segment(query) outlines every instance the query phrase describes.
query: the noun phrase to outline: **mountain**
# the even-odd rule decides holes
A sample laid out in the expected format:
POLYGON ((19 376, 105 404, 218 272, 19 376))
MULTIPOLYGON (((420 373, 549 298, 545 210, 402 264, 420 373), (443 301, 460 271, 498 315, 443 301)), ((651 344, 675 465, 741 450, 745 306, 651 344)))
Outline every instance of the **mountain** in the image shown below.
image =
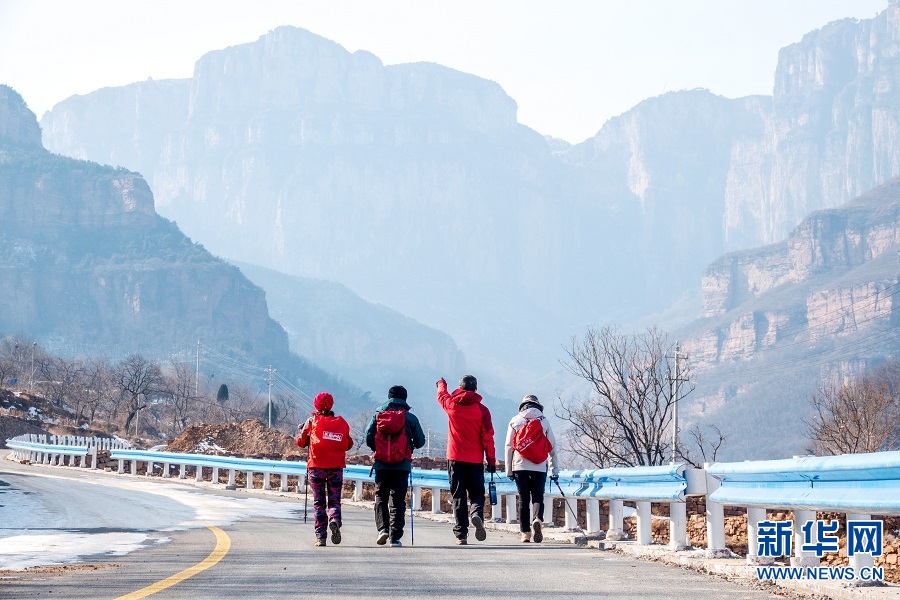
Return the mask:
POLYGON ((92 355, 118 359, 132 353, 167 359, 174 353, 192 350, 198 340, 219 353, 259 365, 273 364, 290 380, 302 381, 313 391, 321 385, 330 385, 347 398, 357 399, 361 392, 289 352, 287 334, 269 315, 264 292, 243 276, 240 271, 191 241, 175 225, 155 212, 153 195, 144 179, 137 173, 55 155, 42 148, 37 120, 16 91, 0 84, 0 269, 5 284, 0 289, 0 332, 7 334, 23 333, 52 352, 65 356, 92 355))
POLYGON ((725 255, 707 267, 703 277, 704 317, 678 332, 696 375, 697 388, 688 400, 689 420, 717 423, 730 435, 729 454, 765 458, 788 456, 805 451, 806 438, 802 419, 811 412, 807 400, 824 377, 855 377, 900 352, 900 242, 900 177, 838 208, 813 212, 785 239, 776 244, 725 255))
POLYGON ((466 369, 465 359, 453 340, 447 334, 423 325, 383 305, 367 302, 339 283, 288 275, 246 263, 236 263, 242 272, 255 284, 266 290, 266 297, 270 313, 286 330, 292 351, 304 357, 314 357, 316 364, 343 377, 378 398, 385 396, 389 387, 396 384, 404 385, 413 397, 424 398, 434 394, 434 382, 441 377, 464 373, 466 369))
POLYGON ((41 118, 45 143, 57 153, 135 168, 146 174, 163 213, 218 255, 295 275, 336 280, 363 296, 453 335, 471 368, 516 395, 558 365, 562 344, 590 322, 627 322, 662 312, 696 288, 705 267, 724 253, 781 241, 810 211, 835 207, 900 174, 897 78, 900 0, 893 0, 875 19, 833 21, 780 52, 771 96, 726 99, 701 89, 668 93, 645 101, 607 123, 589 140, 571 146, 517 124, 515 102, 495 83, 431 63, 385 65, 369 52, 352 52, 304 30, 281 26, 254 42, 208 53, 197 62, 191 80, 142 82, 66 99, 41 118))

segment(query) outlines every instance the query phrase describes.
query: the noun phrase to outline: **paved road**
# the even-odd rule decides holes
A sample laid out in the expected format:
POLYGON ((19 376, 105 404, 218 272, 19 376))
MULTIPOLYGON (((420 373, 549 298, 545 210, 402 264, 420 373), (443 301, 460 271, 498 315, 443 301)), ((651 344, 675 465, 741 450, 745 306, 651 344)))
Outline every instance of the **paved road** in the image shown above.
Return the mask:
MULTIPOLYGON (((102 511, 110 515, 112 529, 146 533, 146 547, 122 556, 89 556, 83 562, 102 566, 98 569, 4 573, 0 582, 0 598, 116 598, 154 584, 205 560, 218 546, 220 561, 151 597, 160 599, 235 598, 520 598, 715 599, 751 599, 775 597, 772 593, 665 565, 634 560, 609 552, 581 549, 565 544, 524 545, 512 534, 491 531, 487 541, 457 548, 448 524, 415 519, 415 546, 409 544, 409 528, 404 548, 376 547, 372 511, 345 506, 343 544, 314 548, 312 525, 302 523, 302 499, 268 496, 262 501, 256 494, 199 489, 192 485, 99 474, 76 473, 72 470, 29 467, 1 461, 0 479, 24 491, 47 490, 48 482, 57 493, 45 503, 51 514, 55 503, 63 516, 73 505, 86 507, 95 502, 104 509, 92 512, 85 530, 98 531, 96 519, 102 511), (185 511, 194 506, 193 528, 171 531, 158 509, 147 509, 147 498, 160 500, 160 489, 185 489, 161 498, 183 528, 185 511), (221 538, 203 524, 218 523, 231 545, 223 556, 221 538), (233 522, 225 506, 245 508, 249 517, 233 522), (125 479, 129 487, 123 495, 96 483, 118 483, 125 479), (137 502, 136 489, 152 494, 137 502), (54 474, 52 479, 31 474, 54 474)), ((0 528, 16 527, 11 523, 0 523, 0 528)))

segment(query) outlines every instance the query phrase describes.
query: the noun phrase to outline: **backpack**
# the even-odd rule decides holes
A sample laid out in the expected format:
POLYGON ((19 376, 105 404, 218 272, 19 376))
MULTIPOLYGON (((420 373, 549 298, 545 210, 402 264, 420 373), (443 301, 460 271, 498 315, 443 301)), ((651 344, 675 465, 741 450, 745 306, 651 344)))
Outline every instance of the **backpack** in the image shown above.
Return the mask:
POLYGON ((535 419, 527 419, 525 423, 513 436, 512 445, 513 449, 519 453, 524 459, 537 464, 545 462, 553 448, 543 430, 542 421, 545 417, 540 417, 535 419))
POLYGON ((346 422, 342 417, 335 416, 317 415, 314 420, 311 433, 311 445, 315 445, 317 453, 321 454, 340 453, 345 452, 348 448, 348 432, 346 422))
POLYGON ((394 464, 412 458, 412 443, 407 433, 406 420, 406 411, 401 409, 388 409, 376 414, 375 446, 374 459, 387 464, 394 464))

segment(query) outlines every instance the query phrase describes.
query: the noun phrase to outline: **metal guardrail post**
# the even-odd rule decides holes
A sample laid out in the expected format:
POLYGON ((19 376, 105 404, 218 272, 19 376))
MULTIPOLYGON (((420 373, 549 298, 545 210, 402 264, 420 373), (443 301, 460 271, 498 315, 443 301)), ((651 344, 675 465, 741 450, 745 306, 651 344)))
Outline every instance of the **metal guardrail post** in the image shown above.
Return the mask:
POLYGON ((804 551, 802 548, 804 538, 802 529, 806 522, 811 520, 816 521, 816 512, 808 510, 794 510, 793 535, 794 552, 791 561, 791 566, 808 567, 818 567, 820 564, 820 559, 812 552, 804 551))
MULTIPOLYGON (((719 481, 711 476, 707 475, 706 519, 707 531, 707 557, 714 558, 727 554, 725 543, 724 518, 724 506, 721 504, 710 499, 710 495, 719 487, 719 481)), ((710 464, 705 464, 703 468, 708 469, 710 464)))
POLYGON ((600 502, 598 499, 588 498, 586 501, 586 519, 587 533, 597 533, 601 531, 600 526, 600 502))
POLYGON ((751 565, 769 565, 774 564, 774 557, 763 556, 763 557, 758 556, 758 523, 767 519, 767 512, 765 508, 751 507, 747 509, 748 541, 748 552, 746 558, 746 562, 751 565))
POLYGON ((636 540, 638 544, 644 545, 648 545, 652 543, 652 526, 651 503, 647 501, 640 501, 636 503, 636 519, 637 531, 636 540))
POLYGON ((440 498, 441 498, 441 488, 431 488, 432 498, 431 514, 442 514, 440 498))
POLYGON ((623 501, 619 500, 609 500, 609 523, 606 535, 606 540, 616 541, 625 539, 623 512, 623 501))
POLYGON ((579 528, 579 526, 574 515, 577 514, 577 499, 573 497, 565 497, 563 500, 566 505, 564 515, 564 525, 567 530, 573 531, 579 528))
MULTIPOLYGON (((860 573, 861 568, 874 568, 874 558, 871 553, 861 553, 857 552, 852 556, 848 557, 850 567, 853 567, 856 573, 860 573)), ((871 514, 850 513, 846 513, 846 521, 866 521, 871 520, 871 514)))
POLYGON ((411 490, 411 498, 412 510, 417 511, 421 511, 422 499, 422 488, 419 486, 413 486, 411 490))
POLYGON ((517 502, 517 494, 508 494, 504 496, 506 509, 506 523, 511 524, 518 523, 517 502))
POLYGON ((687 537, 687 506, 686 502, 670 502, 669 536, 670 541, 669 544, 670 549, 677 551, 686 549, 690 547, 687 537))

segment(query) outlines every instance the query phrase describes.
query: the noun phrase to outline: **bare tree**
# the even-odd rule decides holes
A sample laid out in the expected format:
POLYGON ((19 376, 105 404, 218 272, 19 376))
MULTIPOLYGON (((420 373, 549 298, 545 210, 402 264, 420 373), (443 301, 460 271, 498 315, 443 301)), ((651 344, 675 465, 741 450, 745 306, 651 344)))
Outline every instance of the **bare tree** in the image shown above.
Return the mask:
POLYGON ((186 362, 173 359, 164 379, 167 399, 171 404, 170 408, 171 416, 171 429, 170 434, 177 435, 181 434, 198 414, 197 398, 194 393, 195 383, 195 376, 192 365, 186 362))
POLYGON ((900 445, 900 426, 897 421, 896 402, 884 385, 878 385, 867 376, 855 381, 837 383, 833 381, 822 382, 810 399, 814 412, 811 418, 805 420, 810 438, 814 443, 816 455, 828 455, 867 452, 893 449, 900 445))
POLYGON ((690 444, 680 444, 679 449, 679 455, 682 460, 697 468, 703 468, 704 463, 711 463, 716 461, 718 453, 726 442, 726 438, 719 428, 714 425, 707 425, 703 427, 695 423, 686 432, 686 437, 690 440, 690 444))
POLYGON ((137 354, 129 356, 116 366, 114 373, 115 384, 125 402, 127 414, 123 428, 127 432, 138 411, 148 407, 150 401, 158 396, 159 392, 165 390, 165 385, 159 365, 137 354))
MULTIPOLYGON (((625 335, 610 325, 600 329, 590 327, 582 340, 573 339, 567 351, 570 360, 563 365, 573 374, 587 381, 592 386, 589 398, 559 399, 555 414, 572 425, 564 434, 571 452, 598 467, 646 465, 660 465, 667 461, 672 435, 673 383, 675 376, 674 345, 663 332, 653 328, 639 334, 625 335)), ((685 361, 680 364, 679 394, 682 398, 692 390, 689 369, 685 361)))
POLYGON ((79 381, 84 371, 84 367, 80 360, 75 359, 70 360, 42 353, 40 361, 36 358, 41 379, 38 386, 48 399, 58 406, 67 405, 75 409, 76 414, 80 405, 80 398, 79 381))

